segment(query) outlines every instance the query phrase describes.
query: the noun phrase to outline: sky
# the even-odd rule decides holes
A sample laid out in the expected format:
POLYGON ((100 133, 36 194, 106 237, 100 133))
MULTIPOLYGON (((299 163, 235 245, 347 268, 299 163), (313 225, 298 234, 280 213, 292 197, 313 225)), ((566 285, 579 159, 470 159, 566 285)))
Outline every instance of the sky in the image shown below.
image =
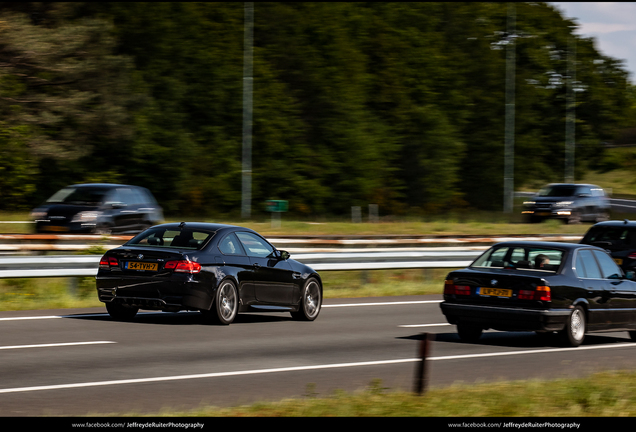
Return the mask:
POLYGON ((630 79, 632 83, 636 83, 636 2, 548 2, 558 8, 566 18, 574 19, 579 25, 576 34, 588 37, 593 37, 596 41, 596 48, 604 55, 617 59, 623 60, 625 69, 630 72, 630 79))

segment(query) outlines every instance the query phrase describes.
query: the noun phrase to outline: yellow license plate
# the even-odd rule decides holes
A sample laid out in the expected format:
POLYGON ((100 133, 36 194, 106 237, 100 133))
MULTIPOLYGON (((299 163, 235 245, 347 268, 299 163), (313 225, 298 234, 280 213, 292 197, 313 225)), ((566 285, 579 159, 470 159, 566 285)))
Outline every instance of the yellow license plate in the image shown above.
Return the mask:
POLYGON ((538 212, 537 214, 540 216, 549 216, 552 214, 549 212, 538 212))
POLYGON ((486 296, 508 297, 512 297, 512 290, 510 289, 488 288, 480 288, 480 294, 486 296))
POLYGON ((132 262, 128 262, 126 268, 130 270, 151 271, 157 271, 158 267, 157 263, 132 262))
POLYGON ((68 231, 68 228, 67 227, 59 226, 44 226, 41 228, 45 231, 60 232, 64 232, 68 231))
POLYGON ((617 265, 621 265, 623 264, 623 260, 618 258, 613 258, 613 259, 616 263, 617 265))

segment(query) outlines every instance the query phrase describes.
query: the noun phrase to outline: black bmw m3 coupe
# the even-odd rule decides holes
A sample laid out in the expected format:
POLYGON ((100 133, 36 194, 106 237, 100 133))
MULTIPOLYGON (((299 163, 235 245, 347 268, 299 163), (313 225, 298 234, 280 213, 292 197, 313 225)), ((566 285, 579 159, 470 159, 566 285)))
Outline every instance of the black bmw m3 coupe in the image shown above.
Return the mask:
POLYGON ((169 311, 196 310, 212 321, 221 324, 230 324, 239 312, 260 311, 289 311, 294 319, 312 321, 318 317, 322 303, 322 282, 320 276, 311 268, 290 258, 289 252, 277 249, 255 231, 243 227, 219 224, 182 222, 157 225, 142 232, 120 247, 110 250, 101 258, 96 279, 99 300, 105 303, 108 312, 114 319, 125 320, 133 319, 139 309, 169 311))

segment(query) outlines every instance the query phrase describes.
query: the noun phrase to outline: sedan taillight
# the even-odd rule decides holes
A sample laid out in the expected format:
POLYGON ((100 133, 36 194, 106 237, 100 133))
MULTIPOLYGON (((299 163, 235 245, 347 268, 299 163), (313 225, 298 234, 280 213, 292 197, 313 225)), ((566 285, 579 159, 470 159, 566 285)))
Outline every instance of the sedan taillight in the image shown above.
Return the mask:
POLYGON ((446 280, 443 293, 449 295, 470 295, 471 291, 470 286, 460 285, 455 285, 452 280, 446 280))
POLYGON ((164 266, 164 269, 170 269, 176 272, 191 273, 191 274, 195 273, 199 273, 201 270, 201 264, 188 260, 174 260, 172 261, 167 261, 164 266))
POLYGON ((523 300, 551 301, 551 289, 547 286, 539 286, 534 290, 519 290, 518 295, 518 299, 523 300))
POLYGON ((104 269, 109 269, 112 267, 118 267, 119 263, 117 259, 117 258, 104 255, 100 260, 99 267, 99 268, 104 269))

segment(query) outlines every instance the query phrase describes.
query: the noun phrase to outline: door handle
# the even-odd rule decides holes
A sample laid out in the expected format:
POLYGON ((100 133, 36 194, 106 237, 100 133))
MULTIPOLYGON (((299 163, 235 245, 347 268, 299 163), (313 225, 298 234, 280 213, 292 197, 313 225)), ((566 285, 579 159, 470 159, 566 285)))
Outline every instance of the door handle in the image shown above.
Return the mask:
POLYGON ((253 266, 255 268, 259 268, 260 266, 260 264, 256 263, 254 263, 253 266))

